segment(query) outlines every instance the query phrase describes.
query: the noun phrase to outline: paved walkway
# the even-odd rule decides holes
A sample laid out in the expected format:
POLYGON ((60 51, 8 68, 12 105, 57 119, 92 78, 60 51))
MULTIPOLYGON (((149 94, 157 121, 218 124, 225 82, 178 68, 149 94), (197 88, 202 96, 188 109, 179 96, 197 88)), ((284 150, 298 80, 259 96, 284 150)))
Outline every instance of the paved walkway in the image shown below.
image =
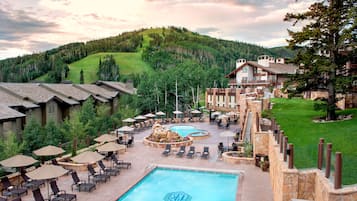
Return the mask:
MULTIPOLYGON (((218 129, 216 124, 205 123, 188 123, 200 129, 204 129, 210 132, 211 136, 205 140, 193 141, 197 151, 203 150, 203 146, 209 146, 210 152, 210 159, 206 160, 196 157, 192 159, 182 158, 177 158, 172 155, 164 158, 161 154, 163 149, 149 147, 142 144, 142 139, 150 133, 152 129, 148 129, 134 135, 135 137, 135 142, 133 147, 129 148, 125 154, 119 156, 119 158, 132 162, 132 168, 127 170, 122 170, 119 176, 111 177, 109 182, 102 184, 98 184, 96 190, 90 193, 84 192, 71 191, 72 178, 69 176, 64 176, 58 179, 58 183, 59 187, 69 193, 77 193, 77 201, 116 201, 119 196, 125 192, 128 188, 136 183, 147 171, 151 164, 157 164, 216 169, 237 170, 242 171, 243 175, 239 184, 239 192, 237 196, 237 200, 242 201, 272 201, 273 198, 269 176, 269 173, 260 171, 260 168, 250 165, 246 165, 228 164, 219 159, 217 155, 217 146, 218 142, 222 142, 227 143, 227 139, 219 136, 220 131, 221 133, 225 129, 218 129)), ((23 201, 34 201, 31 190, 27 196, 22 197, 23 201)), ((87 180, 87 171, 77 173, 82 180, 87 180)), ((47 188, 42 186, 41 191, 45 198, 47 195, 47 188)), ((234 131, 237 127, 233 124, 230 129, 234 131)), ((231 143, 233 139, 229 139, 231 143)), ((164 125, 168 127, 171 125, 164 125)))

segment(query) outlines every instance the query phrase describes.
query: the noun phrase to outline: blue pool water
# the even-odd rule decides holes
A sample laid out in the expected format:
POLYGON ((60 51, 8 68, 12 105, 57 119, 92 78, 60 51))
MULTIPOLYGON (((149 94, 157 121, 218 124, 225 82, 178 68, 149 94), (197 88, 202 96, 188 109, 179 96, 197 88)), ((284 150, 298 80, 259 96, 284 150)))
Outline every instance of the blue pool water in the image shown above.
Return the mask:
POLYGON ((178 133, 180 136, 185 137, 191 134, 193 135, 191 136, 200 136, 207 135, 207 131, 195 128, 194 126, 174 126, 170 127, 170 130, 178 133))
POLYGON ((195 171, 160 168, 156 168, 122 196, 117 201, 235 201, 238 184, 239 175, 235 174, 231 174, 212 172, 195 171))

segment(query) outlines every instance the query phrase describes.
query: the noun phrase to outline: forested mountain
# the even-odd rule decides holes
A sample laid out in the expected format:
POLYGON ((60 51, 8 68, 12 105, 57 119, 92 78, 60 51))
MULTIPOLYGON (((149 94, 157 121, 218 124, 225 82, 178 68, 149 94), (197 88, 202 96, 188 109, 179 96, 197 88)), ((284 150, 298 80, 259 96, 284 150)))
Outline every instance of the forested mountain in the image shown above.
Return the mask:
POLYGON ((276 50, 263 48, 258 46, 245 43, 217 39, 207 36, 200 35, 184 28, 168 27, 170 28, 143 29, 130 32, 126 32, 116 36, 82 43, 73 43, 65 45, 40 53, 13 58, 2 60, 0 62, 0 81, 5 82, 27 82, 47 73, 47 82, 58 82, 67 78, 68 70, 68 64, 81 59, 91 54, 102 52, 142 52, 142 59, 147 62, 156 70, 162 70, 170 68, 189 61, 199 65, 205 68, 211 68, 218 67, 221 73, 228 73, 234 66, 235 60, 239 58, 243 58, 255 60, 260 54, 268 54, 274 56, 281 56, 281 49, 276 50))
POLYGON ((277 57, 288 57, 293 53, 282 47, 269 49, 246 43, 218 39, 192 32, 184 28, 170 27, 166 28, 144 29, 131 32, 127 32, 116 36, 82 43, 73 43, 61 46, 41 53, 8 59, 0 61, 0 82, 28 82, 41 76, 40 80, 48 82, 60 82, 64 80, 71 80, 75 82, 93 82, 98 79, 125 81, 129 79, 133 81, 138 93, 136 101, 132 102, 139 111, 143 112, 159 110, 172 111, 175 107, 175 97, 176 79, 178 84, 180 110, 184 110, 197 105, 196 97, 203 93, 206 87, 227 87, 227 81, 223 76, 235 68, 235 61, 240 58, 251 60, 256 60, 259 55, 266 54, 277 57), (106 58, 111 58, 110 65, 102 65, 106 58))

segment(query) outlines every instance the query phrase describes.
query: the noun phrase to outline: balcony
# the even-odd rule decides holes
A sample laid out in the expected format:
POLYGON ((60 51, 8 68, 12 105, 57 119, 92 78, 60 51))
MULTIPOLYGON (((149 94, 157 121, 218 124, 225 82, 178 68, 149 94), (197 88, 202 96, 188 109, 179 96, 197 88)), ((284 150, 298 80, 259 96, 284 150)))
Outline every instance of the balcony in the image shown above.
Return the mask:
POLYGON ((268 80, 242 80, 242 83, 241 81, 240 85, 245 86, 253 86, 251 85, 258 86, 274 85, 276 84, 276 81, 268 80))

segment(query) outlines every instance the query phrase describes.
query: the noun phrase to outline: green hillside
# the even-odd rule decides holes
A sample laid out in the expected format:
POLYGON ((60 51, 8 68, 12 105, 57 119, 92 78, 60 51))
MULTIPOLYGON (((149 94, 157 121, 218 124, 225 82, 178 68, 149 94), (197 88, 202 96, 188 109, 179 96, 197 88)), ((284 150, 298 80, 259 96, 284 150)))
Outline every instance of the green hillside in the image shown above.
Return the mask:
POLYGON ((116 62, 119 66, 120 72, 121 75, 140 74, 144 72, 148 72, 152 71, 151 67, 146 63, 142 61, 141 57, 141 53, 121 52, 117 53, 113 52, 106 52, 104 53, 97 53, 86 57, 80 60, 70 64, 69 65, 70 70, 67 79, 75 83, 79 83, 80 73, 81 69, 83 69, 84 75, 84 79, 85 83, 91 83, 97 81, 97 76, 96 74, 98 70, 99 59, 104 57, 106 55, 113 55, 116 62))

